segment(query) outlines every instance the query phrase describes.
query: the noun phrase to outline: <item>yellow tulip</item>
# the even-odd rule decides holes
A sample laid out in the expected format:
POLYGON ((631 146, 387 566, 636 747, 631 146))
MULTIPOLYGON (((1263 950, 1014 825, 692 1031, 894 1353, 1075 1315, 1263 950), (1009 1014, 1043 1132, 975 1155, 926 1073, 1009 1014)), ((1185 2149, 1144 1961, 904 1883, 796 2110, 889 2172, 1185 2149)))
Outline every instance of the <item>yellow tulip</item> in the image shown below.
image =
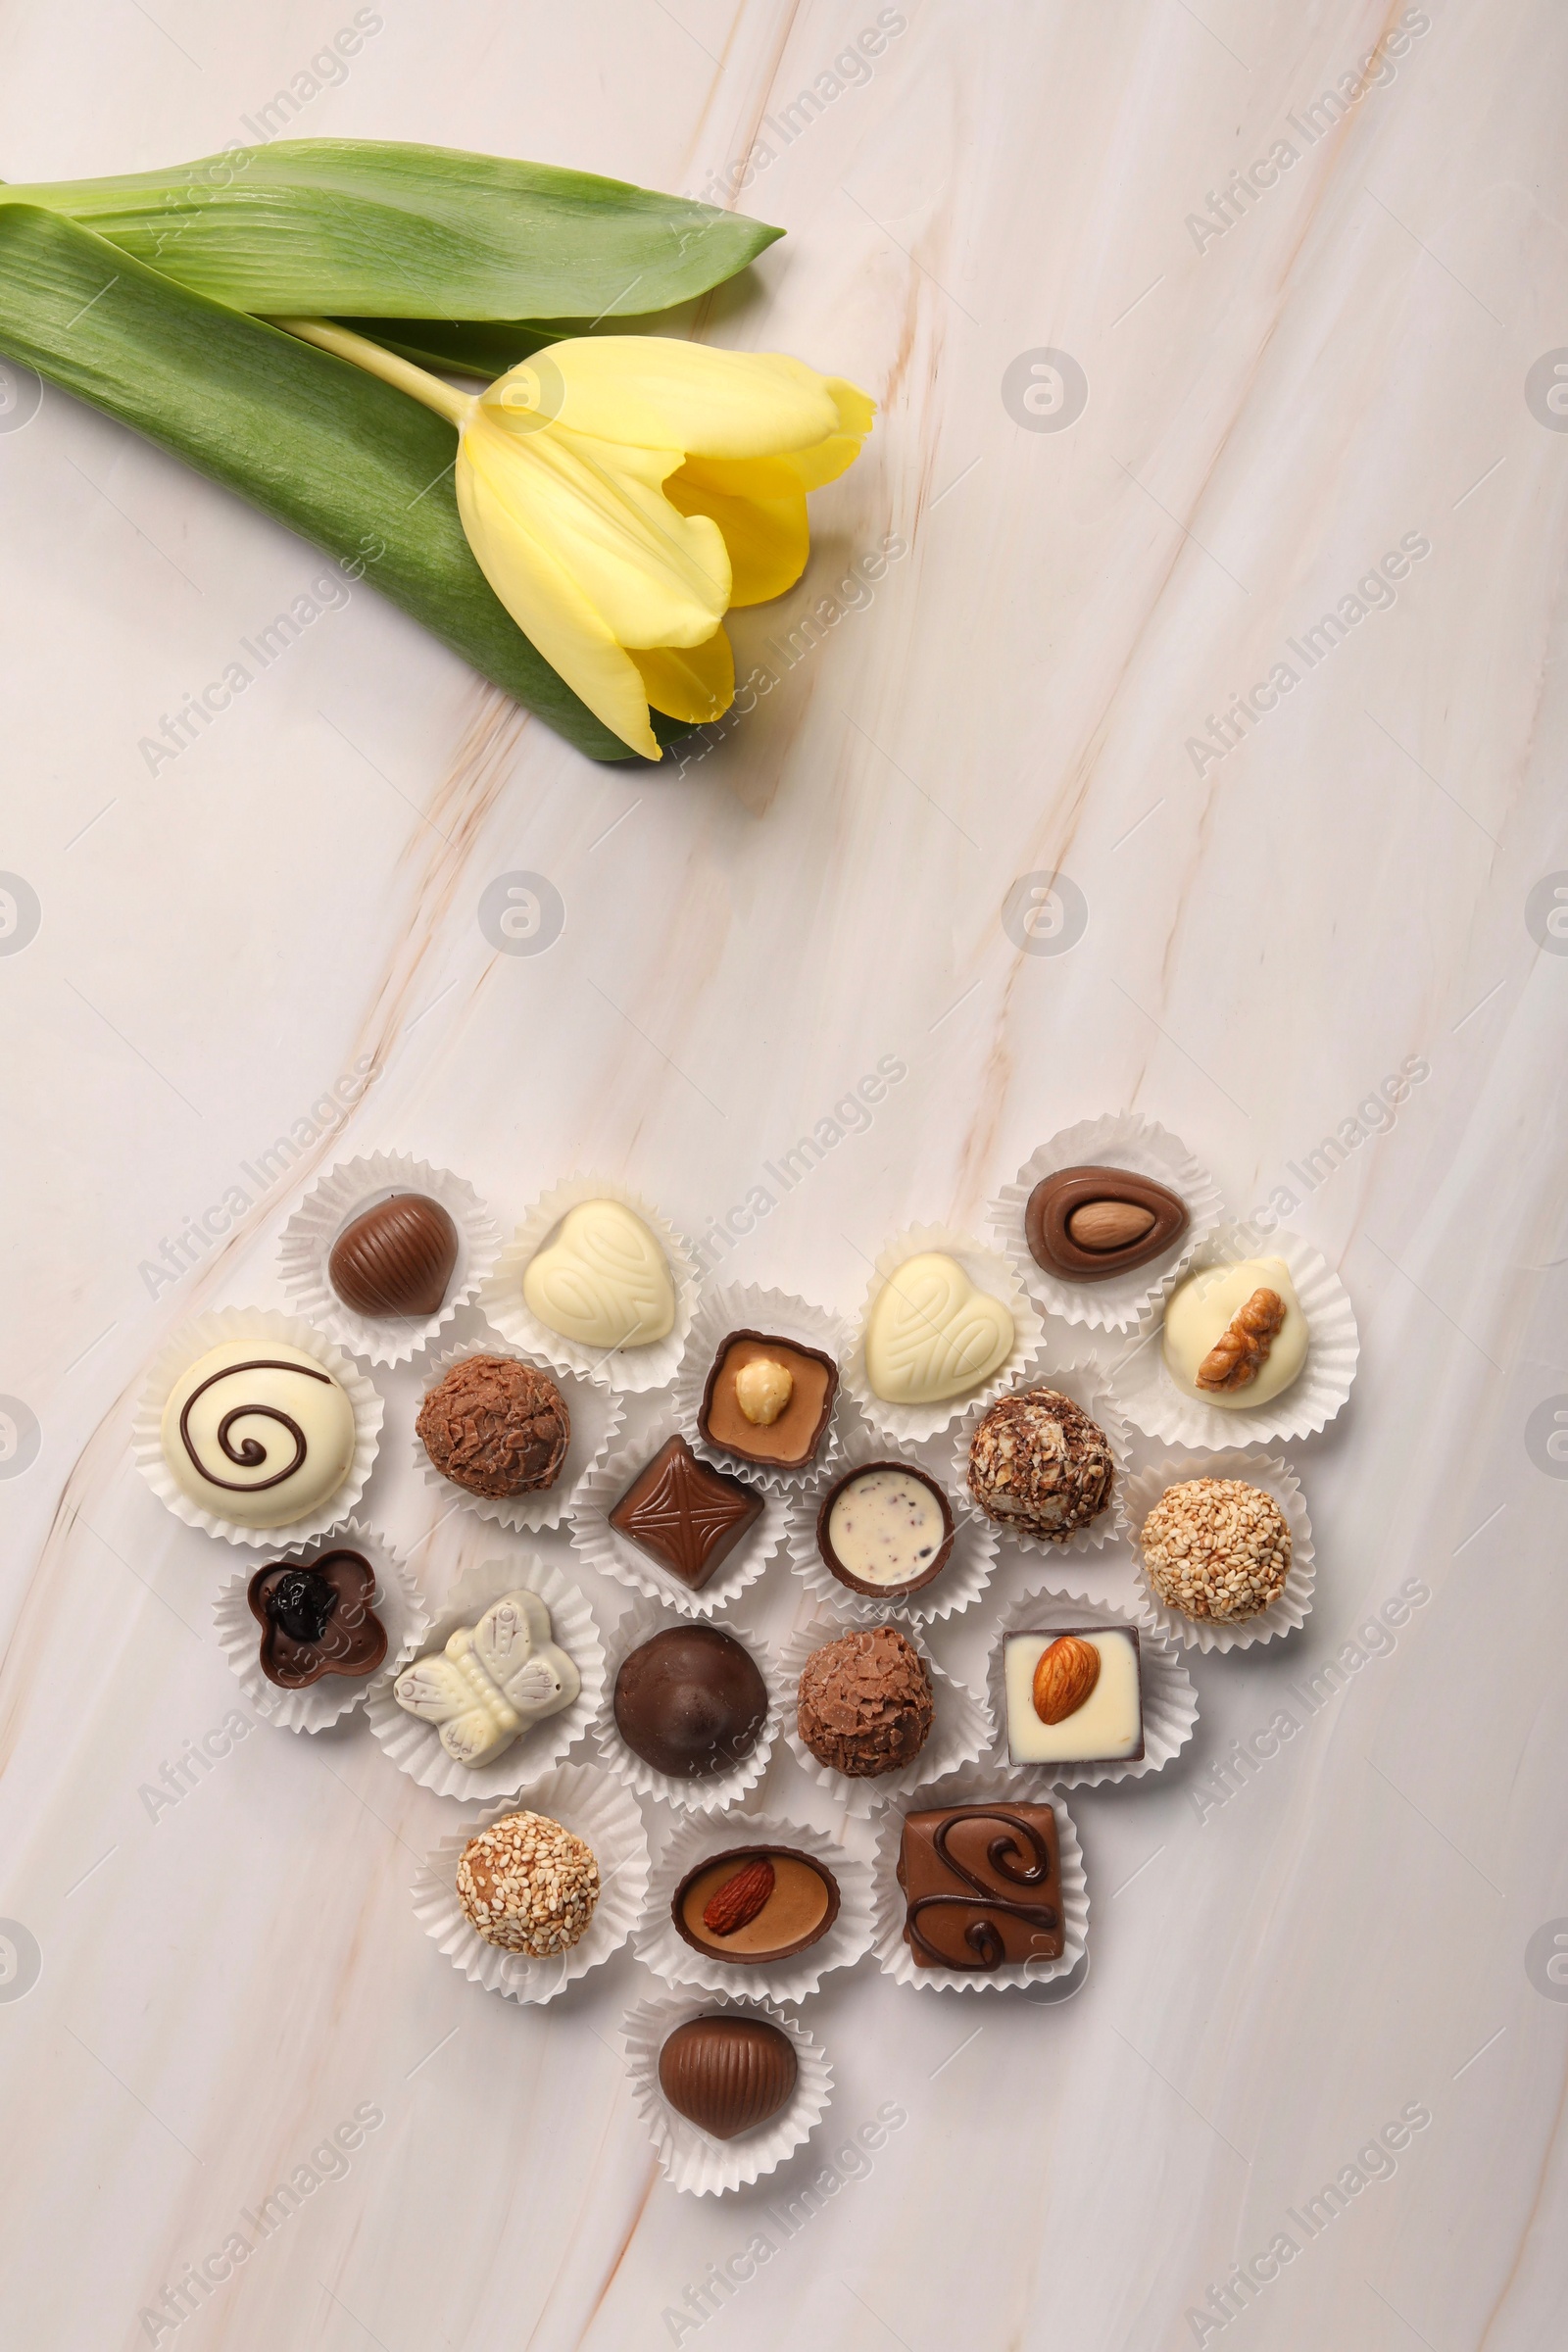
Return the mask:
POLYGON ((776 597, 802 576, 809 550, 806 497, 852 465, 874 418, 874 403, 856 387, 783 355, 735 353, 660 337, 584 337, 552 344, 476 395, 466 394, 351 331, 317 320, 279 319, 276 323, 394 383, 453 421, 459 434, 455 480, 460 514, 475 558, 498 598, 543 656, 594 712, 635 752, 661 759, 649 708, 695 725, 717 717, 734 698, 733 659, 721 621, 727 610, 776 597))

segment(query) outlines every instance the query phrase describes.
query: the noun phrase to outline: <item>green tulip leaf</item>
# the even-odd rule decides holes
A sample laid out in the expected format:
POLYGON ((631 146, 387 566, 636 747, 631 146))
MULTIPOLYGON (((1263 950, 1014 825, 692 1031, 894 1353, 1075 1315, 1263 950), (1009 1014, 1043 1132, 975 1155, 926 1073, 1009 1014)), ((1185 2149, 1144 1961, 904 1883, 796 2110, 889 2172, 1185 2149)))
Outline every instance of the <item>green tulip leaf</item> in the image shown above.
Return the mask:
POLYGON ((578 172, 435 147, 375 141, 304 140, 242 148, 157 172, 0 188, 0 203, 42 207, 90 228, 139 263, 233 309, 260 315, 510 321, 635 317, 686 302, 738 272, 783 231, 723 210, 578 172))
MULTIPOLYGON (((10 202, 0 205, 0 350, 150 439, 340 560, 592 759, 624 760, 632 756, 543 660, 495 596, 469 550, 458 513, 452 477, 457 444, 452 427, 412 398, 342 360, 166 278, 60 214, 10 202)), ((662 742, 689 731, 676 721, 655 720, 662 742)))

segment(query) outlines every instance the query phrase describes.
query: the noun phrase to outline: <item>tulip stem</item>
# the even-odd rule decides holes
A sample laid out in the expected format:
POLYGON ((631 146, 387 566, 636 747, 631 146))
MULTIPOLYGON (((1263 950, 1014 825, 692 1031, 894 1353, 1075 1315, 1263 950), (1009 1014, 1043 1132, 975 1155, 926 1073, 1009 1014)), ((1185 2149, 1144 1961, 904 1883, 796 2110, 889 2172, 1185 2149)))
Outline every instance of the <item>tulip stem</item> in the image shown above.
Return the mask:
POLYGON ((356 332, 321 319, 293 318, 274 318, 269 322, 296 337, 318 346, 407 393, 461 429, 474 404, 472 395, 461 393, 444 381, 356 332))

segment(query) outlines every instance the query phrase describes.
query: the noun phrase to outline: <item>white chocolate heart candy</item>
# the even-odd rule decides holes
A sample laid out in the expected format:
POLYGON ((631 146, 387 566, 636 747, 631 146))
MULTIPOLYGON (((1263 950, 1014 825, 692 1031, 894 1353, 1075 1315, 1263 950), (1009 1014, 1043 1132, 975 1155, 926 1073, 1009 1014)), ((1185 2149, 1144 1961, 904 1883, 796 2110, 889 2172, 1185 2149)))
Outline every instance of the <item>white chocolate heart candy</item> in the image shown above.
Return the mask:
POLYGON ((607 1349, 651 1344, 667 1337, 675 1321, 675 1296, 667 1263, 652 1232, 633 1212, 613 1200, 596 1200, 575 1205, 564 1218, 554 1240, 531 1259, 523 1274, 523 1296, 530 1312, 549 1329, 583 1346, 607 1349))
POLYGON ((959 1396, 980 1387, 1008 1357, 1016 1341, 1012 1315, 1000 1299, 975 1288, 958 1262, 943 1252, 924 1252, 907 1259, 884 1285, 871 1307, 866 1323, 864 1347, 867 1377, 874 1394, 893 1404, 925 1405, 959 1396))

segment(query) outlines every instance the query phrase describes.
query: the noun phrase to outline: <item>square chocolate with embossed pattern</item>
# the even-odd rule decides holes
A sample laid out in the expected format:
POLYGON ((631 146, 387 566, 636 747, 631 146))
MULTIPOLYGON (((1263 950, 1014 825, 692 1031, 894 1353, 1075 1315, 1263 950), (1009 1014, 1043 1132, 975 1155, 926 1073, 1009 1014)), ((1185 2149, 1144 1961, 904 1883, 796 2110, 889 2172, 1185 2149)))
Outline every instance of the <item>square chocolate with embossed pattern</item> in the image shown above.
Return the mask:
POLYGON ((664 1444, 610 1512, 610 1525, 690 1590, 702 1590, 762 1513, 762 1497, 741 1480, 702 1462, 679 1434, 664 1444))

